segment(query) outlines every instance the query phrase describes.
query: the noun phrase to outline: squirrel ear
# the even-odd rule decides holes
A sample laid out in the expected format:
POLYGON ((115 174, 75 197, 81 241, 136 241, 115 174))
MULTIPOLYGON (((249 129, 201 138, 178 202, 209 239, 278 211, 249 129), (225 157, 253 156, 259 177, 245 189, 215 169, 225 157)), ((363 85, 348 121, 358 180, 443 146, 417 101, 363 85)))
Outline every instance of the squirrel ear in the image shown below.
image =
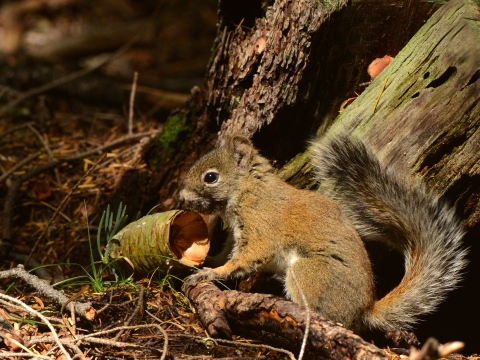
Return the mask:
POLYGON ((245 169, 248 165, 250 161, 253 150, 253 145, 249 139, 245 137, 237 135, 231 138, 231 143, 233 155, 236 160, 238 168, 245 169))

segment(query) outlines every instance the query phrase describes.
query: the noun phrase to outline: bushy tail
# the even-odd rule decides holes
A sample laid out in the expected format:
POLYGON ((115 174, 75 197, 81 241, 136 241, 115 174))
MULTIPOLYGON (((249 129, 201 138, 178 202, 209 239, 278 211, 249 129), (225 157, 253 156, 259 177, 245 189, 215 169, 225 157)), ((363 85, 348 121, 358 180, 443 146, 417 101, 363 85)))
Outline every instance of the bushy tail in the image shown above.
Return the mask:
POLYGON ((379 160, 359 141, 342 134, 337 137, 320 139, 312 145, 314 166, 321 190, 337 201, 344 212, 349 216, 363 240, 383 240, 405 254, 405 274, 400 284, 383 298, 376 302, 372 309, 365 315, 365 321, 368 326, 383 329, 408 329, 416 322, 419 315, 432 312, 444 298, 447 292, 455 288, 462 276, 462 270, 466 264, 466 251, 461 245, 461 240, 464 233, 453 208, 441 201, 421 184, 410 184, 410 181, 404 181, 380 164, 379 160))

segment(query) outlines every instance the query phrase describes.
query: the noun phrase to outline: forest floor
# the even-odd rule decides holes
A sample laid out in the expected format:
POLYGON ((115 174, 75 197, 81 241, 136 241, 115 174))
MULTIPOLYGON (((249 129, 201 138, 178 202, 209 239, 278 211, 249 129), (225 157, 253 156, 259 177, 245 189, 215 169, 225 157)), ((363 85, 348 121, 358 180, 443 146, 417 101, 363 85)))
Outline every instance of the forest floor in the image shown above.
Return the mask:
MULTIPOLYGON (((99 221, 107 206, 114 203, 119 191, 128 191, 120 181, 129 169, 148 169, 143 157, 142 147, 151 137, 159 133, 172 110, 183 105, 192 86, 201 85, 215 31, 217 1, 198 2, 188 1, 181 5, 163 3, 159 11, 155 1, 136 2, 102 0, 92 4, 79 0, 53 2, 47 8, 44 1, 18 1, 18 7, 1 5, 0 16, 3 20, 0 65, 0 196, 3 239, 1 248, 0 279, 0 357, 20 358, 131 359, 183 358, 188 359, 289 359, 290 355, 263 345, 258 340, 237 338, 230 342, 212 340, 199 323, 195 310, 180 289, 181 281, 174 276, 162 275, 134 281, 128 278, 116 282, 111 268, 101 263, 96 242, 99 221), (41 266, 40 275, 47 278, 52 292, 45 292, 36 280, 22 280, 8 272, 25 261, 28 256, 41 266), (84 315, 76 309, 76 316, 71 316, 70 301, 92 304, 84 315), (139 72, 137 88, 132 92, 133 72, 139 72), (155 24, 147 27, 151 14, 156 14, 155 24)), ((392 360, 401 356, 386 349, 392 360)))

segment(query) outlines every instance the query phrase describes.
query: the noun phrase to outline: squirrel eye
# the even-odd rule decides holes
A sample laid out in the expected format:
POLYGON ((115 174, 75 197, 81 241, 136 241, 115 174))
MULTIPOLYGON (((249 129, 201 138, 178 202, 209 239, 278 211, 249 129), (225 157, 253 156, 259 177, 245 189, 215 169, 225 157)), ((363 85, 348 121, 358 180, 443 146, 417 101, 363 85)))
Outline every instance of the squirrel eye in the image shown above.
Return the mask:
POLYGON ((205 174, 204 178, 204 182, 210 184, 216 183, 217 182, 219 178, 219 174, 215 172, 209 172, 205 174))

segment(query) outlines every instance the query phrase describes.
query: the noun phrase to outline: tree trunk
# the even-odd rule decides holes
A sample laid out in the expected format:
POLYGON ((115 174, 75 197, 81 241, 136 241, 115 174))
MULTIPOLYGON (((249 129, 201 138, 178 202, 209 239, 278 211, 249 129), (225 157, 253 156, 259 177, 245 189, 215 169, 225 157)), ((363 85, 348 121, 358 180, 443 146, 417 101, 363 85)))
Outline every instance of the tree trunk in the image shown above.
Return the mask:
POLYGON ((215 144, 218 133, 238 131, 251 136, 264 155, 275 160, 279 167, 305 148, 306 141, 321 126, 324 130, 332 123, 342 102, 363 89, 359 84, 368 80, 366 68, 374 58, 387 54, 396 55, 421 26, 436 6, 418 1, 393 0, 387 3, 380 0, 356 0, 347 6, 345 0, 332 0, 328 2, 278 0, 266 9, 269 1, 251 0, 239 3, 233 0, 221 0, 219 6, 218 32, 211 60, 207 71, 205 87, 192 89, 192 97, 187 106, 172 117, 166 125, 167 131, 148 145, 145 158, 154 172, 144 189, 142 202, 147 209, 159 200, 165 208, 175 207, 176 203, 172 200, 181 179, 195 161, 215 144))

